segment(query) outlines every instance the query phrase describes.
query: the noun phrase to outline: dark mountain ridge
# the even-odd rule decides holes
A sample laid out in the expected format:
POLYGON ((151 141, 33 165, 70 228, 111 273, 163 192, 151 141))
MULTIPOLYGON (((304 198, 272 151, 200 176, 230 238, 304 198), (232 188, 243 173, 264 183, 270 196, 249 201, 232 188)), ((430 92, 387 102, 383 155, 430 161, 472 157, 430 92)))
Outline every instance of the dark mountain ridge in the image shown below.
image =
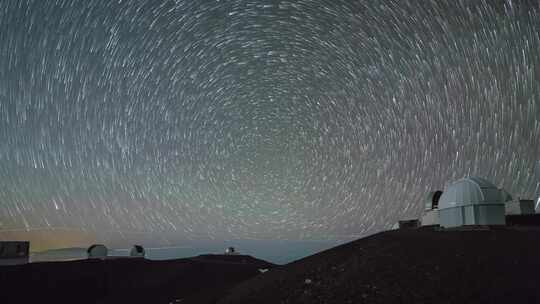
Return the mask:
POLYGON ((511 227, 470 227, 466 229, 439 230, 431 229, 397 230, 384 232, 330 249, 275 269, 235 286, 218 304, 265 303, 540 303, 540 232, 537 228, 511 227))
POLYGON ((221 296, 223 291, 242 281, 259 274, 259 269, 267 269, 276 266, 268 262, 243 255, 228 256, 224 255, 212 255, 183 259, 156 261, 139 258, 109 258, 103 261, 98 259, 56 262, 33 263, 22 265, 0 267, 1 303, 153 303, 174 303, 195 295, 206 301, 215 301, 221 296))
POLYGON ((481 226, 452 229, 427 228, 386 231, 330 249, 280 267, 246 255, 203 255, 185 259, 154 261, 137 258, 109 258, 105 260, 83 260, 63 262, 50 262, 0 267, 0 285, 2 289, 2 303, 160 303, 237 304, 250 303, 540 303, 540 229, 536 227, 481 226))

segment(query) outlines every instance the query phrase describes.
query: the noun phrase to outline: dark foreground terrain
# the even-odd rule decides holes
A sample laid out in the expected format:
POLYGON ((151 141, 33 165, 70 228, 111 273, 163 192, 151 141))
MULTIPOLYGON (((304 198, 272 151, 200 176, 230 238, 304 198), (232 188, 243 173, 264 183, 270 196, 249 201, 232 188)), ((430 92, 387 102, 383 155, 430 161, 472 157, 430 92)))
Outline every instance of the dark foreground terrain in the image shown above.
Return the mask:
POLYGON ((61 262, 34 263, 16 266, 0 266, 0 303, 79 303, 106 303, 110 304, 133 303, 183 303, 191 298, 201 303, 213 303, 229 288, 260 273, 259 269, 272 268, 273 264, 247 256, 204 255, 196 258, 161 261, 155 261, 133 258, 102 260, 85 260, 61 262))
POLYGON ((457 231, 407 230, 385 232, 349 243, 272 270, 236 286, 218 304, 233 303, 420 303, 540 303, 540 230, 521 228, 492 228, 484 227, 483 230, 457 231))
POLYGON ((87 260, 67 262, 37 263, 19 266, 0 267, 0 303, 180 303, 217 304, 289 303, 540 303, 540 230, 536 228, 512 227, 479 227, 475 229, 438 231, 431 229, 401 230, 384 232, 337 247, 280 267, 248 256, 203 255, 195 258, 163 261, 152 261, 141 259, 87 260), (261 274, 259 269, 270 269, 261 274))

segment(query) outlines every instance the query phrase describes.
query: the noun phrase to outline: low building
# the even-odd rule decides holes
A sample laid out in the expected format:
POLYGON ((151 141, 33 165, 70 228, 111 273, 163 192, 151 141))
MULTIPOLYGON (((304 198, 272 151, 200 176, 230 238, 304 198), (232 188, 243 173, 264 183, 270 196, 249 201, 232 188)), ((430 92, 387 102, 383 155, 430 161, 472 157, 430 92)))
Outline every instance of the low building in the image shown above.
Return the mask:
POLYGON ((0 266, 5 265, 12 265, 27 264, 29 261, 29 255, 30 243, 27 241, 0 241, 0 266))
POLYGON ((449 186, 440 197, 439 204, 439 217, 440 225, 444 227, 455 227, 467 225, 505 225, 505 203, 508 198, 506 192, 498 188, 490 182, 484 179, 477 177, 469 177, 460 180, 449 186))
POLYGON ((505 203, 505 211, 506 215, 520 215, 535 214, 535 203, 533 200, 517 199, 516 200, 512 200, 505 203))
POLYGON ((413 219, 409 220, 401 220, 398 222, 399 226, 399 229, 415 229, 419 227, 420 227, 420 221, 417 219, 413 219))

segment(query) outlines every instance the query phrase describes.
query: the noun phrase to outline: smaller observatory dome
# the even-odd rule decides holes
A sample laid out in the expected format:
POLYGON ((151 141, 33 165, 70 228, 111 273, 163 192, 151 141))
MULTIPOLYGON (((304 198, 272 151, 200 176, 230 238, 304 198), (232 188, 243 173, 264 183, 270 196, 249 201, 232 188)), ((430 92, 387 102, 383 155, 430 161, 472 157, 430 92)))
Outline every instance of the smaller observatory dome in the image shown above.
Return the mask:
POLYGON ((503 190, 498 188, 492 183, 482 178, 476 177, 467 177, 456 182, 449 186, 443 193, 439 201, 439 209, 440 225, 444 227, 453 227, 465 225, 505 225, 505 202, 511 200, 510 194, 503 190))
POLYGON ((87 250, 88 258, 92 258, 103 259, 107 257, 108 251, 107 247, 101 244, 97 244, 90 246, 87 250))
POLYGON ((130 256, 133 257, 145 257, 145 250, 143 247, 143 246, 138 245, 134 245, 131 250, 130 252, 130 256))
POLYGON ((229 247, 225 250, 225 254, 228 255, 238 255, 238 253, 235 249, 234 247, 229 247))

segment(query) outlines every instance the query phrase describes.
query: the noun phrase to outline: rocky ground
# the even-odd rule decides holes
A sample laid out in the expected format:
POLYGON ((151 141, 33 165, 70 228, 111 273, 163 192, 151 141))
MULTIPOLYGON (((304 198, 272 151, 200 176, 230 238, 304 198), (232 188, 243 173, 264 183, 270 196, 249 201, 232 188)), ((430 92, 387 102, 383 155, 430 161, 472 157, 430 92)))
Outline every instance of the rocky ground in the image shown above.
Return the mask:
POLYGON ((193 258, 162 261, 155 261, 133 258, 123 258, 104 260, 86 260, 62 262, 33 263, 25 265, 0 267, 0 303, 103 303, 117 304, 124 303, 182 303, 191 298, 196 298, 199 303, 213 303, 228 289, 240 282, 260 274, 259 269, 273 268, 273 264, 244 255, 231 256, 217 255, 206 255, 193 258))
POLYGON ((333 248, 280 267, 249 256, 204 255, 188 259, 157 261, 137 259, 86 260, 66 262, 34 263, 26 265, 0 267, 1 303, 188 303, 192 304, 315 303, 540 303, 540 229, 523 227, 474 227, 460 230, 420 229, 388 231, 333 248), (259 269, 270 269, 263 273, 259 269))
POLYGON ((229 291, 227 296, 218 301, 219 304, 262 303, 540 303, 540 231, 533 228, 479 227, 465 231, 451 230, 437 231, 430 229, 388 231, 333 248, 268 272, 240 284, 229 291))

